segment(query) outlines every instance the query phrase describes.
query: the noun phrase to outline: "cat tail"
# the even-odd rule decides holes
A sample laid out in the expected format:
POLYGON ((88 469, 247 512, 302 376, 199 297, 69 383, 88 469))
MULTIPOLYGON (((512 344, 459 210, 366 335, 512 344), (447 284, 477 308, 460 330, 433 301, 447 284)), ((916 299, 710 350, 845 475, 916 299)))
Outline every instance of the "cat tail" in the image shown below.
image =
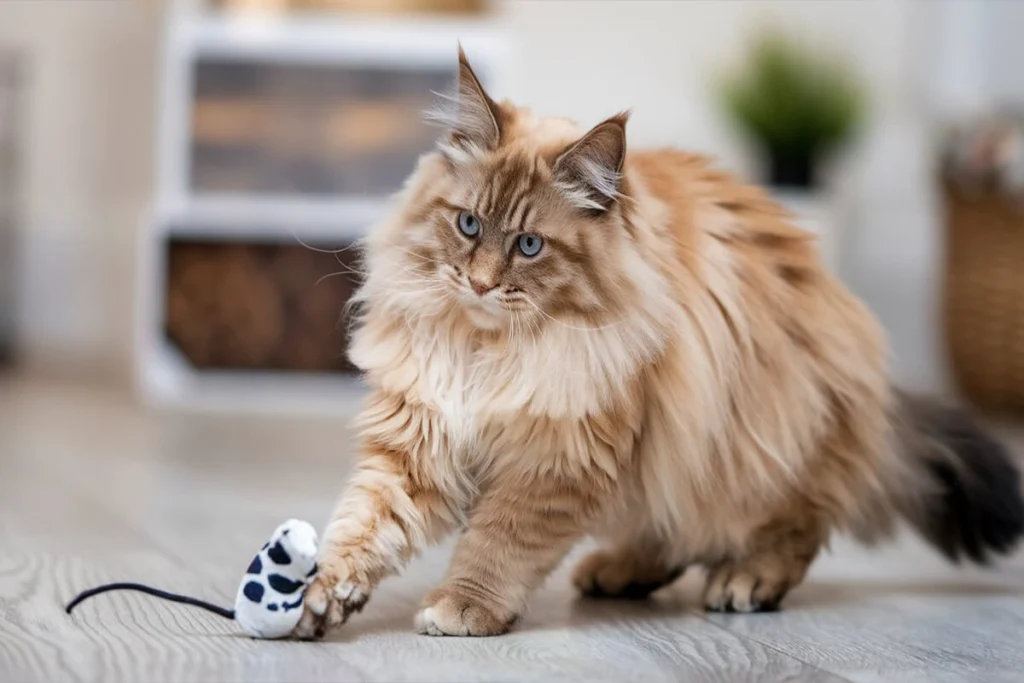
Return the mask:
POLYGON ((1002 555, 1011 551, 1024 533, 1024 501, 1019 470, 1007 448, 977 424, 966 410, 897 391, 894 431, 898 453, 893 466, 899 470, 886 487, 890 505, 918 532, 953 563, 965 558, 980 565, 988 564, 993 554, 1002 555))

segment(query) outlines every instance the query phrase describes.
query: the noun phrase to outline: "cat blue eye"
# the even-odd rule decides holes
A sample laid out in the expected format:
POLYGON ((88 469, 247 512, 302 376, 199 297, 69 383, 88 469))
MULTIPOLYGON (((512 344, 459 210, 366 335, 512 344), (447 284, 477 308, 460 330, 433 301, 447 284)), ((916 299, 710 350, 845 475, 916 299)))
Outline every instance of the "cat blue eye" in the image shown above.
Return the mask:
POLYGON ((540 251, 543 245, 543 241, 541 237, 531 234, 523 234, 518 239, 518 246, 523 255, 530 257, 537 255, 540 251))
POLYGON ((469 237, 474 237, 480 232, 480 224, 478 219, 473 215, 465 211, 459 213, 458 221, 459 227, 463 234, 469 237))

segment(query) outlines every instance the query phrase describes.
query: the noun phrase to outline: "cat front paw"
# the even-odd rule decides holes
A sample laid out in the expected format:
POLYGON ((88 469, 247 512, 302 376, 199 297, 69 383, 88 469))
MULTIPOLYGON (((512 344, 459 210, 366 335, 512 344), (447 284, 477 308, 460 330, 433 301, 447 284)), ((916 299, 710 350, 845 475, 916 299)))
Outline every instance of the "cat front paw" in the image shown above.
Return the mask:
POLYGON ((326 564, 321 562, 317 576, 307 588, 304 599, 303 613, 292 635, 297 638, 306 640, 322 638, 328 633, 344 624, 351 615, 360 612, 370 598, 371 590, 367 583, 359 580, 342 564, 326 564))

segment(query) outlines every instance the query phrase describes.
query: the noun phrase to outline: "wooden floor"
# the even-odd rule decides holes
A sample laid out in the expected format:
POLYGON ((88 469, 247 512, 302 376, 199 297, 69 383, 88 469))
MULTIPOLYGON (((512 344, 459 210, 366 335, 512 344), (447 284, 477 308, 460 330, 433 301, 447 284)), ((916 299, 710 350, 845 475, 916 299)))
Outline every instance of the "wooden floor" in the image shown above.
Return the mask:
POLYGON ((202 612, 131 593, 100 596, 66 617, 61 605, 83 587, 114 580, 138 580, 229 604, 250 556, 279 521, 294 516, 322 525, 350 465, 351 442, 343 420, 248 419, 151 414, 139 408, 125 395, 81 386, 25 380, 0 380, 0 681, 309 681, 332 680, 433 681, 521 680, 658 681, 1024 681, 1024 560, 1018 555, 993 573, 949 568, 911 537, 880 551, 866 552, 841 541, 814 566, 809 582, 794 593, 782 613, 750 616, 704 614, 693 602, 698 576, 689 576, 647 604, 579 602, 570 591, 564 566, 533 599, 529 614, 512 634, 492 639, 439 639, 414 635, 411 626, 418 599, 442 575, 449 547, 435 549, 413 563, 403 577, 386 581, 365 610, 328 643, 254 641, 238 635, 233 623, 202 612))

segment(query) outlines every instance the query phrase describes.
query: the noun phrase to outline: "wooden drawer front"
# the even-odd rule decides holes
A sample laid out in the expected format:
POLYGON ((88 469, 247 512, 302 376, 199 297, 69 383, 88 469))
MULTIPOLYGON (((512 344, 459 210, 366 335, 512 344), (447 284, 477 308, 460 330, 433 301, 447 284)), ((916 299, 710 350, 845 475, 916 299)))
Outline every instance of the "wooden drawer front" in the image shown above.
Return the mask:
MULTIPOLYGON (((349 319, 345 314, 347 303, 359 282, 351 272, 356 269, 357 251, 352 247, 334 254, 317 252, 296 244, 261 244, 176 240, 169 243, 164 327, 166 335, 195 368, 283 371, 354 372, 346 357, 349 319)), ((316 248, 340 249, 351 245, 320 245, 316 248)))

